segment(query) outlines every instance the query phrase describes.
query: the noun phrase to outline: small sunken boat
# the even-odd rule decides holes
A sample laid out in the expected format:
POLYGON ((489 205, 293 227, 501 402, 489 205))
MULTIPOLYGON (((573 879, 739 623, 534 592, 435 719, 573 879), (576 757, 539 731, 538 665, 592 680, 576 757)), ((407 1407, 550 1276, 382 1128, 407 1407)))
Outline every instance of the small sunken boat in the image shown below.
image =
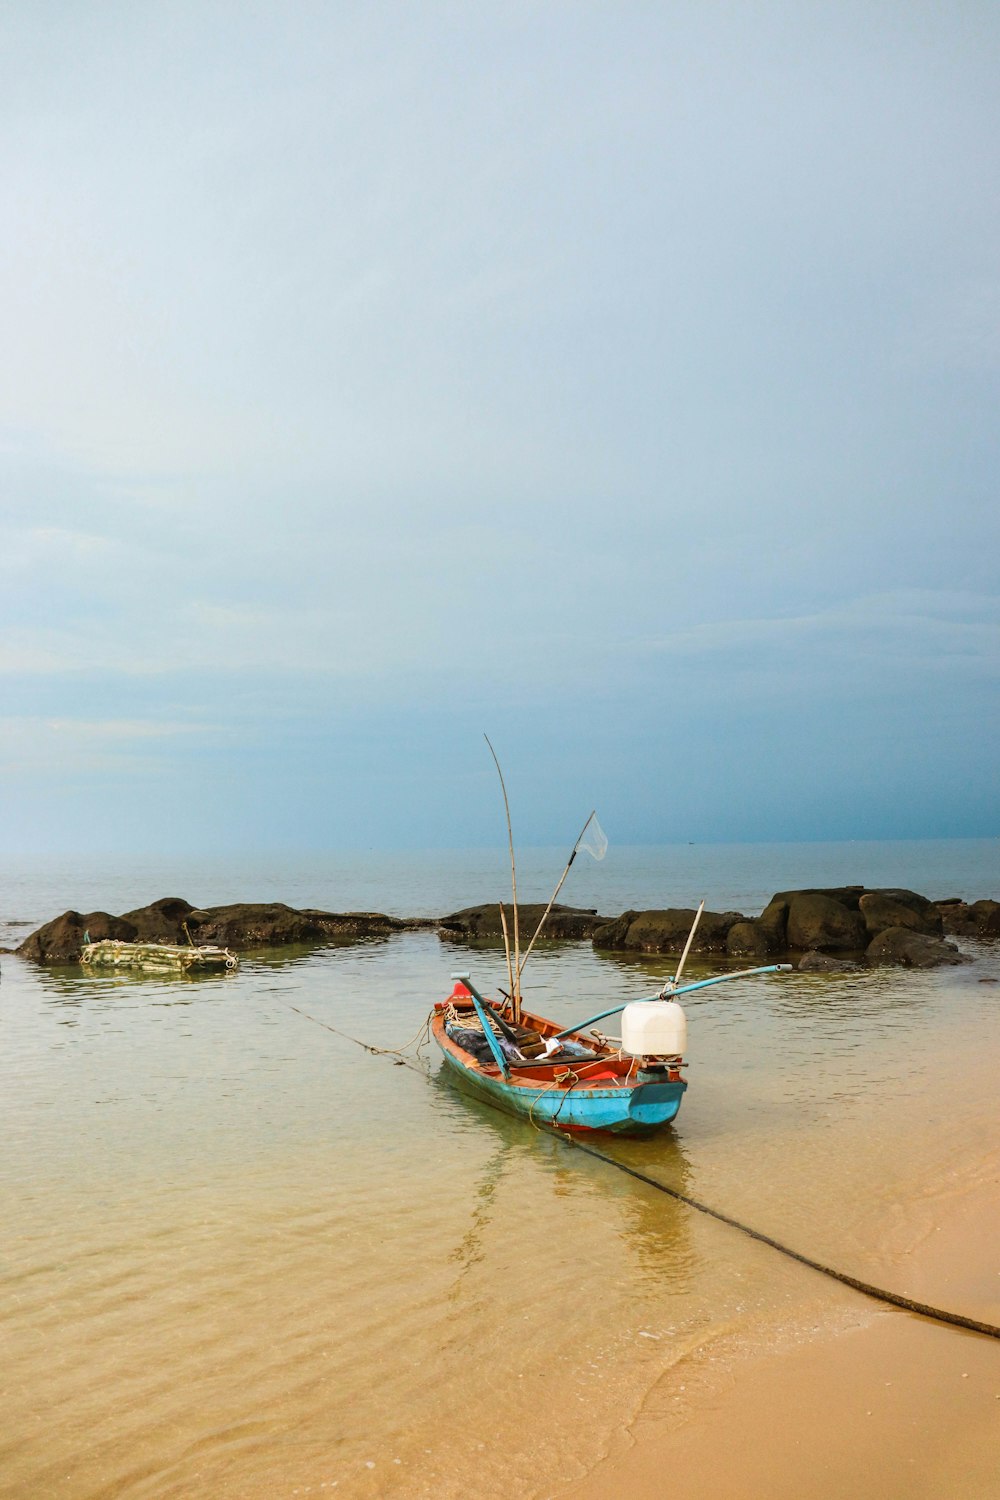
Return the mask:
POLYGON ((239 964, 238 957, 227 949, 209 945, 190 945, 106 939, 85 943, 80 956, 81 963, 87 968, 110 968, 134 970, 151 973, 188 973, 194 971, 235 971, 239 964))

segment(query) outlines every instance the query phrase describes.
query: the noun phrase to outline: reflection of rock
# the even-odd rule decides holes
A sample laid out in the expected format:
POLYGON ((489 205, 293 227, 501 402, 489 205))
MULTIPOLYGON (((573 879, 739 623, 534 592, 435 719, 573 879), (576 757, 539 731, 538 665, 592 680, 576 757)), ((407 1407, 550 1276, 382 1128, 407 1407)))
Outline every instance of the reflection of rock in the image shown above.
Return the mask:
MULTIPOLYGON (((608 949, 622 949, 652 953, 681 953, 696 915, 692 909, 661 909, 626 913, 616 921, 598 927, 593 938, 596 947, 608 949)), ((727 938, 732 926, 746 921, 739 912, 719 913, 706 911, 702 914, 691 951, 697 953, 726 953, 727 938)))
POLYGON ((888 928, 875 937, 866 951, 867 960, 874 963, 894 963, 909 967, 928 968, 946 964, 958 964, 969 961, 960 953, 955 945, 913 930, 908 927, 898 926, 888 928))
MULTIPOLYGON (((502 927, 499 903, 487 903, 460 910, 440 919, 438 925, 441 936, 454 941, 502 938, 502 927)), ((594 910, 554 905, 542 930, 542 939, 576 940, 590 938, 597 927, 609 921, 594 910)), ((544 903, 527 903, 518 907, 522 949, 530 940, 545 910, 544 903)), ((513 912, 510 906, 504 908, 509 934, 513 943, 513 912)))
POLYGON ((844 972, 856 969, 858 965, 852 961, 821 953, 814 950, 804 954, 798 965, 799 970, 805 972, 844 972))
POLYGON ((331 913, 312 909, 296 910, 280 903, 260 904, 241 903, 205 909, 195 908, 181 898, 165 898, 116 918, 102 911, 82 915, 70 910, 32 933, 16 951, 23 956, 44 963, 60 963, 78 959, 86 932, 92 941, 108 938, 181 943, 214 944, 240 950, 283 946, 287 944, 347 940, 386 935, 417 924, 377 913, 331 913))

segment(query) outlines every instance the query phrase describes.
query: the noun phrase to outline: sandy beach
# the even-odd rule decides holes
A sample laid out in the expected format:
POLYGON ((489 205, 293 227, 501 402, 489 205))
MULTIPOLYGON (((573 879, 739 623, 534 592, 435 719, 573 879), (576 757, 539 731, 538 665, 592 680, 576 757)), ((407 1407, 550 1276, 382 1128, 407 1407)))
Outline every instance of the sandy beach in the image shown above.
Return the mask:
MULTIPOLYGON (((750 1500, 767 1494, 770 1500, 876 1500, 920 1500, 931 1496, 957 1500, 993 1500, 1000 1495, 1000 1342, 891 1309, 871 1313, 872 1304, 859 1299, 861 1326, 832 1336, 820 1334, 805 1345, 730 1365, 724 1374, 698 1357, 673 1369, 657 1386, 617 1445, 583 1482, 557 1492, 560 1500, 603 1500, 625 1493, 647 1500, 662 1496, 667 1481, 693 1500, 750 1500)), ((894 1289, 932 1304, 1000 1325, 1000 1164, 995 1163, 983 1180, 953 1196, 942 1194, 935 1203, 937 1219, 899 1259, 894 1289)))

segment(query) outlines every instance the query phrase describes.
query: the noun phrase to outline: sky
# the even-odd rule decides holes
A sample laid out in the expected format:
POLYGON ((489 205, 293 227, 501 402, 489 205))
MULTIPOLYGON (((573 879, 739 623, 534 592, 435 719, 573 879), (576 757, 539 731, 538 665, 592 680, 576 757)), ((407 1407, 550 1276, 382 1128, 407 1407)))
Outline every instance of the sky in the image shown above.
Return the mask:
POLYGON ((1000 9, 992 1, 556 0, 125 3, 0 3, 0 842, 9 852, 464 847, 504 836, 488 732, 504 768, 519 842, 565 844, 595 805, 612 842, 998 836, 1000 245, 1000 9))

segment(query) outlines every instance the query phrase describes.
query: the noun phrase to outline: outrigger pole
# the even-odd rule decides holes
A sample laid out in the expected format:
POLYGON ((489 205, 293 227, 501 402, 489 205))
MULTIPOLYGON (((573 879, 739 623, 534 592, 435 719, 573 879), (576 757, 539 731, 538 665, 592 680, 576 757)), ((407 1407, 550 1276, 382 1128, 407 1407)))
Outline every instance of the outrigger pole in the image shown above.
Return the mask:
MULTIPOLYGON (((671 993, 671 998, 736 979, 762 974, 790 971, 792 964, 776 964, 739 971, 694 982, 679 988, 671 993)), ((561 1040, 625 1009, 628 1002, 623 1003, 554 1034, 551 1040, 561 1040)), ((662 993, 654 997, 646 997, 657 1001, 664 999, 662 993)))

